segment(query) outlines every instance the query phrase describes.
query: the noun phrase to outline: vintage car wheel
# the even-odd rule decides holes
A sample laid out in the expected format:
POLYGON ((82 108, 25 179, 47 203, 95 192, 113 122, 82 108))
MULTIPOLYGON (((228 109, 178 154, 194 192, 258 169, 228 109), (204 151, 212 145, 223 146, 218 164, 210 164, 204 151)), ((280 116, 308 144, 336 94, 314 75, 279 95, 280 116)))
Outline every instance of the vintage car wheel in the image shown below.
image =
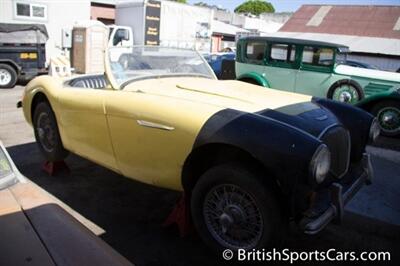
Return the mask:
POLYGON ((381 130, 381 135, 388 136, 392 137, 396 136, 400 136, 400 102, 392 101, 384 101, 380 102, 373 107, 371 113, 377 117, 381 130))
POLYGON ((244 78, 239 80, 241 81, 255 85, 261 86, 263 85, 261 85, 255 80, 251 78, 244 78))
POLYGON ((47 102, 40 102, 36 107, 34 112, 33 121, 35 137, 40 149, 48 161, 59 161, 64 159, 68 155, 68 151, 64 149, 59 132, 55 116, 51 108, 47 102))
POLYGON ((331 99, 342 102, 354 104, 364 98, 364 94, 362 89, 360 85, 359 84, 352 80, 339 80, 332 85, 328 92, 328 98, 331 99))
POLYGON ((15 86, 18 77, 16 72, 14 68, 6 64, 0 64, 0 88, 12 88, 15 86))
POLYGON ((283 237, 285 225, 278 202, 273 191, 261 182, 261 177, 242 167, 232 164, 225 164, 210 169, 202 176, 196 185, 192 193, 191 204, 192 215, 195 226, 204 242, 216 251, 220 251, 224 249, 244 249, 249 250, 255 248, 270 247, 279 245, 283 237))

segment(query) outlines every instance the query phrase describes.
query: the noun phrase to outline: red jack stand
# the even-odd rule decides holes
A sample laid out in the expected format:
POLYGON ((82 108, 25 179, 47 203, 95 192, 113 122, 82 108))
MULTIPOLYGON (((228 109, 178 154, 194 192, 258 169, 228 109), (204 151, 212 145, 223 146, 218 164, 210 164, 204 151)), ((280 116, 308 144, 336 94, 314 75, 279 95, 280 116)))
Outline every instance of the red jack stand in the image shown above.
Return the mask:
POLYGON ((184 192, 181 197, 163 224, 164 227, 168 227, 174 224, 178 225, 179 232, 181 237, 184 237, 188 235, 193 231, 193 227, 191 219, 190 208, 190 201, 189 203, 187 199, 189 199, 188 195, 184 192))
POLYGON ((64 171, 68 173, 70 172, 70 170, 66 163, 63 161, 55 161, 53 162, 47 161, 43 164, 42 169, 44 171, 51 176, 53 176, 62 171, 64 171))

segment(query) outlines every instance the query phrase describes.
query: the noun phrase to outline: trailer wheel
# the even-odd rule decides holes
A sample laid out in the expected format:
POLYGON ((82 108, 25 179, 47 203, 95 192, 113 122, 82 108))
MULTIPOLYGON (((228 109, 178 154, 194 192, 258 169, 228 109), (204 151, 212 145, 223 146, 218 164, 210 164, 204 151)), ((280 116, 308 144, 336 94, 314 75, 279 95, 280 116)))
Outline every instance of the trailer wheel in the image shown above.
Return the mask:
POLYGON ((6 64, 0 64, 0 88, 13 88, 15 85, 18 77, 17 73, 14 68, 6 64))

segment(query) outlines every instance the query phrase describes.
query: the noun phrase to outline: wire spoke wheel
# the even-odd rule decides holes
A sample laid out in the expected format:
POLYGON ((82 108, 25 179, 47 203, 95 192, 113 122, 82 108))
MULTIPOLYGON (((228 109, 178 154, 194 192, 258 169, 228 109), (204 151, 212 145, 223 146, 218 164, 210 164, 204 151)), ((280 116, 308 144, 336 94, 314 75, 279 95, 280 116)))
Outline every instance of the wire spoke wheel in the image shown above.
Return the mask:
POLYGON ((400 132, 400 109, 399 109, 395 107, 389 106, 384 108, 383 108, 378 112, 377 117, 380 125, 382 129, 383 130, 390 133, 396 133, 400 132))
POLYGON ((334 100, 346 103, 350 103, 352 104, 356 103, 360 100, 360 96, 356 88, 349 84, 344 84, 338 87, 334 90, 332 99, 334 99, 334 100))
POLYGON ((205 197, 203 207, 203 213, 206 225, 209 231, 214 238, 220 245, 234 249, 240 249, 238 248, 249 249, 254 248, 262 237, 263 229, 263 221, 261 213, 253 197, 241 188, 232 184, 221 184, 211 189, 205 197))
POLYGON ((48 152, 52 152, 53 151, 56 144, 56 132, 53 127, 52 122, 48 114, 43 112, 39 116, 37 120, 37 127, 36 127, 38 134, 40 143, 44 150, 48 152))

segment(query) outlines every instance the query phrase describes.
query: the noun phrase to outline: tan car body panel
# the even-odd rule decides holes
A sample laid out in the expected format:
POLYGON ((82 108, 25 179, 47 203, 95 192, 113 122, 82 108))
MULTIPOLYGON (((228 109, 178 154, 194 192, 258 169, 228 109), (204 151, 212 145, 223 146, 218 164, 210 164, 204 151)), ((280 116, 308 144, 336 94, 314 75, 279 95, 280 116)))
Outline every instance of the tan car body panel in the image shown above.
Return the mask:
POLYGON ((129 84, 122 90, 106 90, 63 87, 62 83, 53 78, 44 76, 35 79, 28 84, 23 101, 24 115, 31 124, 31 102, 36 92, 40 91, 47 96, 56 115, 61 137, 65 148, 126 176, 146 183, 176 190, 182 190, 181 173, 184 162, 192 150, 193 145, 202 127, 210 117, 219 111, 228 108, 249 112, 256 112, 267 108, 274 109, 287 105, 310 101, 312 97, 265 88, 238 81, 220 81, 211 79, 190 77, 156 78, 135 81, 129 84))
POLYGON ((0 159, 6 159, 6 176, 1 176, 0 201, 0 265, 62 265, 134 265, 114 250, 97 236, 104 234, 104 230, 34 183, 20 173, 0 141, 0 159), (11 170, 8 174, 8 164, 11 170))

